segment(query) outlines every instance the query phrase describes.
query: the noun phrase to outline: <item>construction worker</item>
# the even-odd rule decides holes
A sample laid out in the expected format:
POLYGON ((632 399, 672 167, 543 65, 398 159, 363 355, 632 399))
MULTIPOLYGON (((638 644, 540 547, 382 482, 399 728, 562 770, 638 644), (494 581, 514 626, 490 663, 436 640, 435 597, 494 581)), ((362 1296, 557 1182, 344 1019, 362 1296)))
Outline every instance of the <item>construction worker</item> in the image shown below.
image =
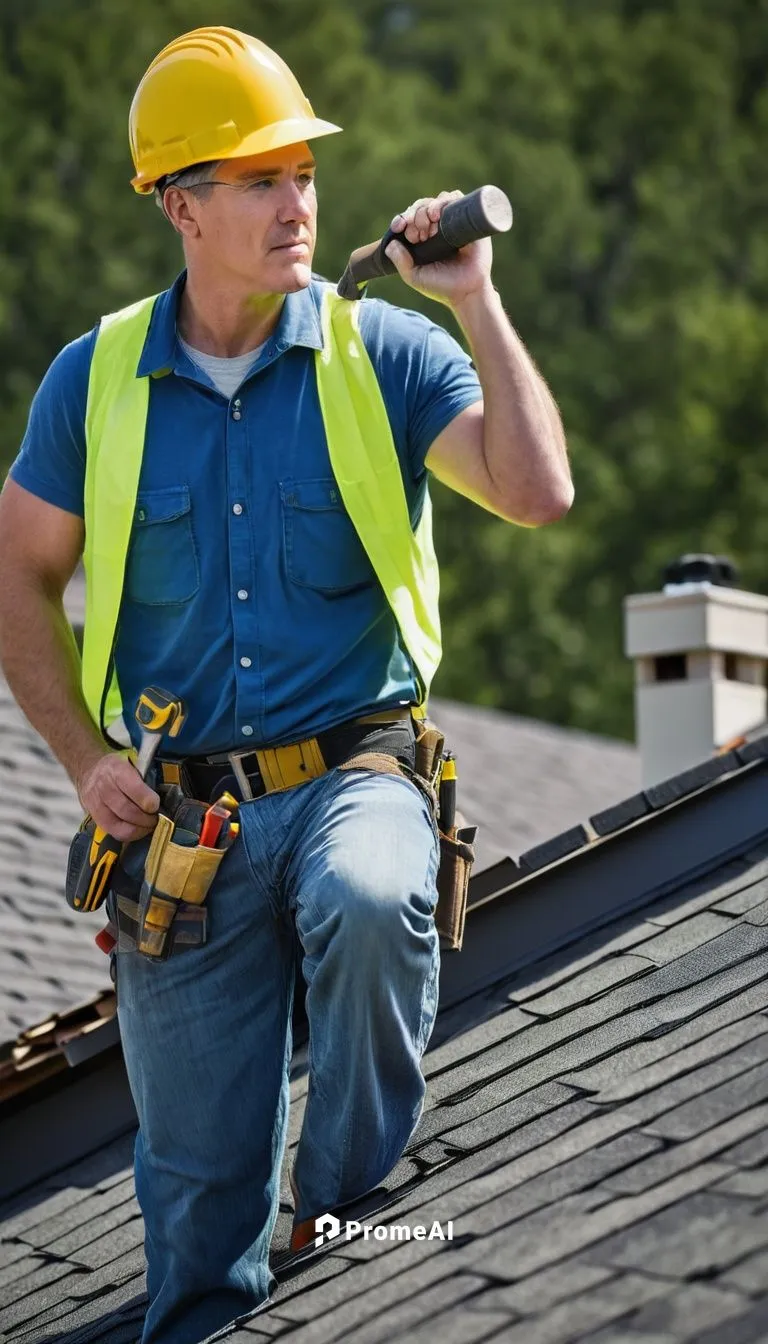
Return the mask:
MULTIPOLYGON (((191 1344, 266 1300, 276 1285, 268 1261, 287 1137, 292 1007, 297 959, 307 984, 310 1090, 292 1172, 295 1250, 313 1235, 315 1217, 373 1190, 398 1161, 422 1113, 425 1091, 421 1062, 437 1013, 440 952, 434 917, 440 836, 426 796, 407 776, 341 767, 362 745, 414 766, 414 708, 424 705, 440 652, 436 563, 431 545, 427 471, 502 519, 532 527, 558 519, 570 508, 572 489, 561 423, 554 401, 507 318, 491 279, 492 243, 473 243, 448 262, 419 267, 399 242, 388 250, 405 282, 449 307, 467 336, 474 362, 438 324, 374 298, 352 305, 311 272, 318 212, 312 142, 341 128, 317 118, 290 70, 264 43, 228 28, 187 33, 159 52, 139 84, 129 115, 135 191, 153 196, 180 239, 186 267, 167 290, 103 320, 56 355, 34 399, 26 435, 0 499, 1 657, 14 696, 64 766, 95 823, 126 843, 123 869, 139 881, 157 816, 161 760, 144 782, 126 754, 118 723, 138 742, 130 707, 146 684, 162 685, 183 697, 189 716, 163 761, 183 767, 194 797, 209 799, 241 780, 240 835, 210 888, 208 942, 160 963, 121 948, 117 960, 119 1022, 127 1072, 140 1123, 135 1152, 136 1193, 144 1216, 149 1304, 141 1344, 191 1344), (82 667, 62 610, 62 593, 82 554, 89 584, 82 667), (265 762, 287 760, 277 749, 299 743, 316 767, 307 779, 267 786, 265 762)), ((452 190, 407 205, 391 225, 413 242, 431 237, 452 190)))

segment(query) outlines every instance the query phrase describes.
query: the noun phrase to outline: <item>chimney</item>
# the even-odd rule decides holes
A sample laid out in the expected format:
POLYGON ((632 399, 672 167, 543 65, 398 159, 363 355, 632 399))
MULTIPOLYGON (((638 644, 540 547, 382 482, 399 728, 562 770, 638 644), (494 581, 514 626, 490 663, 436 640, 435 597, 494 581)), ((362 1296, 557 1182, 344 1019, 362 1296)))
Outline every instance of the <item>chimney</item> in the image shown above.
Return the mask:
POLYGON ((651 786, 705 760, 724 744, 766 722, 766 665, 768 661, 768 597, 738 589, 736 567, 724 556, 688 554, 667 565, 662 592, 627 596, 624 601, 625 629, 625 653, 635 660, 635 709, 636 739, 641 755, 643 788, 651 786))

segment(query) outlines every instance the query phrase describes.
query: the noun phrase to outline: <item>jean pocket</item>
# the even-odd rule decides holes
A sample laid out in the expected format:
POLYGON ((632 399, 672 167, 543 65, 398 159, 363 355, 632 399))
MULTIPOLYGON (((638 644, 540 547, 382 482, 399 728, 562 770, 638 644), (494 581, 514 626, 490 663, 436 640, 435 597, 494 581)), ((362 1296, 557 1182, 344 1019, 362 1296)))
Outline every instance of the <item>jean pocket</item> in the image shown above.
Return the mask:
POLYGON ((343 593, 374 584, 377 575, 345 507, 335 478, 300 479, 280 482, 285 563, 288 577, 294 584, 327 593, 343 593))
POLYGON ((149 605, 167 605, 186 602, 197 593, 200 585, 199 559, 192 527, 191 506, 188 486, 182 486, 139 492, 137 496, 130 547, 126 565, 125 593, 130 601, 149 605))

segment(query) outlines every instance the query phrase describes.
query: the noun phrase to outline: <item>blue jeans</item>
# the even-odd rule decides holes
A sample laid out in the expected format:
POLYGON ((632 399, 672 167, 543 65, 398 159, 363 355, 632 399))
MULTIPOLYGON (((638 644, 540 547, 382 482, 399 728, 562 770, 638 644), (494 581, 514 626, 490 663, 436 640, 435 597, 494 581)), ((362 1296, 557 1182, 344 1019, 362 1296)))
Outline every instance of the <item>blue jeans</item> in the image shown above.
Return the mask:
MULTIPOLYGON (((208 942, 157 964, 131 949, 117 953, 118 1015, 128 1079, 140 1122, 135 1149, 135 1192, 144 1217, 149 1305, 140 1344, 192 1344, 268 1299, 276 1286, 268 1255, 279 1208, 280 1176, 287 1136, 295 968, 301 954, 309 1029, 309 1083, 303 1127, 294 1165, 298 1221, 319 1215, 374 1189, 398 1162, 421 1117, 426 1087, 420 1065, 437 1013, 440 948, 434 917, 440 840, 426 800, 411 780, 366 770, 333 768, 318 779, 240 805, 241 834, 222 862, 208 894, 208 942)), ((132 875, 140 876, 149 844, 148 838, 128 846, 122 864, 132 875)))

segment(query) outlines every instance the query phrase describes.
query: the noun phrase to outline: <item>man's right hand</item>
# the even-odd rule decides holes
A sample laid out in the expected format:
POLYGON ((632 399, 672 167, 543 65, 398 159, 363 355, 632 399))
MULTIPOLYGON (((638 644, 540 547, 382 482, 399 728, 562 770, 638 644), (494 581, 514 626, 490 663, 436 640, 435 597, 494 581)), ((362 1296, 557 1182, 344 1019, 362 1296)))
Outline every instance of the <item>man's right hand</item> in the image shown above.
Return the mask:
POLYGON ((159 794, 147 785, 129 759, 117 752, 111 752, 102 756, 92 765, 85 770, 81 779, 77 781, 78 796, 85 812, 90 814, 97 826, 124 843, 145 838, 156 826, 160 800, 159 794))

